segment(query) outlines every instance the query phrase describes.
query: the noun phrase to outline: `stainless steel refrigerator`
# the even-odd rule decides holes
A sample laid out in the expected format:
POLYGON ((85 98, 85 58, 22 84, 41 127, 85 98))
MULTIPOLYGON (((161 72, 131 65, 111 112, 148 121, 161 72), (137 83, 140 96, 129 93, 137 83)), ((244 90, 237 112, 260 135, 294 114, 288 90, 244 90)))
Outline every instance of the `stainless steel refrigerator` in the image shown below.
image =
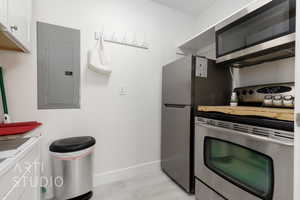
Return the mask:
POLYGON ((188 193, 194 193, 194 116, 198 105, 229 105, 232 88, 232 82, 229 68, 224 66, 216 66, 215 61, 209 60, 205 58, 194 56, 189 56, 178 60, 163 67, 162 100, 162 131, 161 154, 161 166, 163 171, 188 193))

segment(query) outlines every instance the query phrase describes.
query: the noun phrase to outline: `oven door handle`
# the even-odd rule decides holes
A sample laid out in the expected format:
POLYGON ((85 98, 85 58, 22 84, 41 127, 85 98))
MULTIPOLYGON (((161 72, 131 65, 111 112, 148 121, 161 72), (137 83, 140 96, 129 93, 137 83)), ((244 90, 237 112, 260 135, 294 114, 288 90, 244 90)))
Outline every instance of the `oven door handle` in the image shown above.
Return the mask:
POLYGON ((296 116, 296 124, 299 128, 300 126, 300 113, 297 113, 296 116))
POLYGON ((286 146, 294 146, 294 144, 293 142, 281 141, 267 137, 257 135, 246 133, 241 132, 236 130, 228 129, 225 128, 212 126, 202 122, 197 122, 198 127, 199 126, 202 126, 206 128, 215 130, 219 132, 228 132, 233 135, 234 134, 238 134, 245 137, 259 141, 266 142, 270 142, 286 146), (231 132, 233 133, 230 133, 231 132))

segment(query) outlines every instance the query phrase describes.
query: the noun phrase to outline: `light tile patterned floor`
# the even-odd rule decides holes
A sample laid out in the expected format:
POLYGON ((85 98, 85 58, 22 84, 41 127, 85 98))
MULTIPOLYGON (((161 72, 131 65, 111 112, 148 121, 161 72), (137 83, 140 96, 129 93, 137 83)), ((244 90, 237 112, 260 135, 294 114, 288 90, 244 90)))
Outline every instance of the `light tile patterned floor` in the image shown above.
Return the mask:
POLYGON ((195 200, 195 196, 187 194, 180 188, 169 179, 166 175, 161 172, 153 172, 153 173, 135 177, 125 181, 116 182, 111 184, 101 186, 94 189, 94 196, 91 200, 195 200))

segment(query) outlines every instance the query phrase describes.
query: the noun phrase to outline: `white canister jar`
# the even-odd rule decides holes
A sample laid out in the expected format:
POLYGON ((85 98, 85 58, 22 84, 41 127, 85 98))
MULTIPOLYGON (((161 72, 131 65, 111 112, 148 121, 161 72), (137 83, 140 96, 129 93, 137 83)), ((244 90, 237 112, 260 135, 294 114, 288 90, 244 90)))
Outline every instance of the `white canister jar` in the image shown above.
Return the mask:
POLYGON ((238 97, 236 92, 233 92, 231 98, 230 102, 230 106, 238 106, 238 97))

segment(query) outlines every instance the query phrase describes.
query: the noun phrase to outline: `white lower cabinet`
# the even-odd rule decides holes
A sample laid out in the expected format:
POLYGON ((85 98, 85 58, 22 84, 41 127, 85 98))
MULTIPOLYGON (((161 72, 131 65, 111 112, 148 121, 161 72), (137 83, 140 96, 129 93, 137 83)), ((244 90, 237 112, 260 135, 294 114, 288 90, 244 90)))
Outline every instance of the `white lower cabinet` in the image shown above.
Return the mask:
POLYGON ((40 172, 41 168, 40 153, 40 144, 39 140, 33 144, 26 148, 18 157, 16 162, 4 175, 0 176, 0 181, 1 193, 0 200, 40 200, 40 172))
MULTIPOLYGON (((24 190, 20 197, 19 196, 18 200, 39 200, 40 196, 40 181, 39 183, 40 173, 39 171, 36 167, 31 173, 27 175, 23 181, 27 184, 23 185, 20 186, 24 186, 24 190)), ((35 161, 38 162, 38 160, 35 161)))

